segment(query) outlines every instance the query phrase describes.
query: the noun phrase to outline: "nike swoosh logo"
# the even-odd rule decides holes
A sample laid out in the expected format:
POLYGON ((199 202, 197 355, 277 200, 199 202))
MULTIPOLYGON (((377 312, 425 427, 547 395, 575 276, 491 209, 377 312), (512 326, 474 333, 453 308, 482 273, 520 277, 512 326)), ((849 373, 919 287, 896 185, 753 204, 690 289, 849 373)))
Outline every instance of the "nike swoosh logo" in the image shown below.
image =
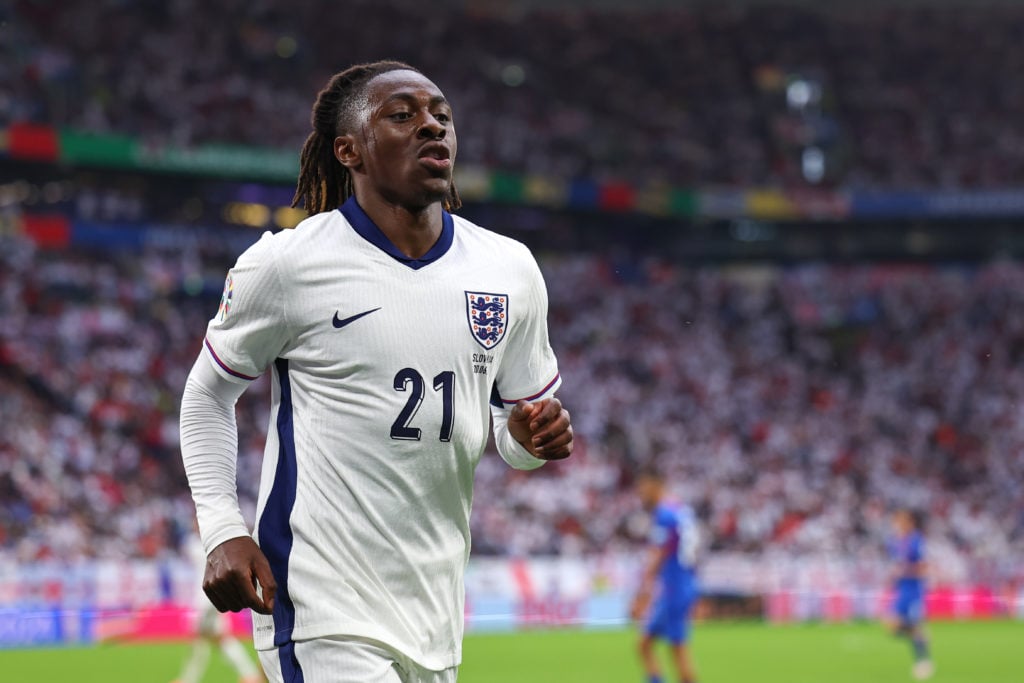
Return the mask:
POLYGON ((335 312, 332 322, 335 329, 340 329, 361 318, 381 309, 378 307, 352 316, 344 319, 339 319, 337 311, 335 312))

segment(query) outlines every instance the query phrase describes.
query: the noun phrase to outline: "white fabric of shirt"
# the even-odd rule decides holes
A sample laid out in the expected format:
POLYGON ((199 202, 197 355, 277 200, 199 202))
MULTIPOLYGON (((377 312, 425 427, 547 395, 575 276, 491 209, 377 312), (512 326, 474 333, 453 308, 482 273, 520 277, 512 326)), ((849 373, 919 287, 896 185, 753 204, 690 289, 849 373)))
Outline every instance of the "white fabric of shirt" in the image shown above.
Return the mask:
POLYGON ((364 224, 360 233, 339 210, 312 216, 293 230, 265 234, 232 268, 219 314, 209 325, 203 351, 190 376, 181 405, 182 450, 206 552, 228 539, 249 533, 239 511, 235 487, 236 431, 232 406, 249 382, 270 367, 273 373, 272 409, 253 536, 269 559, 279 588, 274 617, 253 615, 257 650, 318 637, 351 636, 379 640, 430 670, 443 670, 460 664, 464 602, 463 575, 470 548, 469 520, 474 470, 485 447, 492 390, 501 398, 501 407, 490 407, 500 455, 512 466, 526 470, 544 464, 513 440, 506 427, 509 411, 519 399, 537 400, 552 396, 561 382, 546 330, 547 297, 541 273, 526 246, 453 216, 451 246, 439 257, 416 270, 394 258, 364 224), (485 340, 474 332, 470 304, 479 294, 494 298, 495 335, 485 340))

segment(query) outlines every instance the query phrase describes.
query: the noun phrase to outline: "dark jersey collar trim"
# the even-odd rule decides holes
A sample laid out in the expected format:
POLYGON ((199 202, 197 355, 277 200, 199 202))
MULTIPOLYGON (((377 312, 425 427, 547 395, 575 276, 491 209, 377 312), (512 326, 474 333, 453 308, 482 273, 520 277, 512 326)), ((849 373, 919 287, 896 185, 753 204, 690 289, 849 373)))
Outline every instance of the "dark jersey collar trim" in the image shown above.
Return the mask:
POLYGON ((419 258, 411 258, 400 251, 380 229, 358 204, 355 196, 351 196, 339 209, 358 234, 366 240, 396 260, 415 270, 430 264, 442 257, 450 248, 453 242, 454 234, 454 224, 452 216, 449 212, 442 210, 442 231, 438 239, 428 252, 419 258))

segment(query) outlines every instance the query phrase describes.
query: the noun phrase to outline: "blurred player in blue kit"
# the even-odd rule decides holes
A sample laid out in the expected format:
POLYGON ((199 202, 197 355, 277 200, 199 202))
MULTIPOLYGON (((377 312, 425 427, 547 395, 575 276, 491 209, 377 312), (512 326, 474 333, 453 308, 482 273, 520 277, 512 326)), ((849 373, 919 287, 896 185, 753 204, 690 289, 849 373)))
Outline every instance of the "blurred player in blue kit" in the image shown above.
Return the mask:
POLYGON ((893 586, 892 621, 890 625, 895 635, 908 638, 912 643, 915 661, 912 673, 917 680, 929 679, 934 674, 934 666, 930 658, 928 641, 923 628, 925 609, 925 572, 923 526, 922 514, 908 510, 900 510, 894 515, 893 524, 897 535, 890 543, 890 554, 895 563, 893 586))
POLYGON ((699 594, 696 575, 696 562, 699 543, 699 531, 692 509, 671 500, 667 494, 664 479, 656 470, 648 469, 639 474, 636 484, 636 491, 644 507, 652 516, 651 542, 640 586, 631 608, 632 619, 646 623, 638 646, 648 683, 662 683, 663 679, 654 649, 654 642, 659 639, 669 643, 681 683, 696 683, 696 676, 687 645, 689 641, 691 612, 699 594))

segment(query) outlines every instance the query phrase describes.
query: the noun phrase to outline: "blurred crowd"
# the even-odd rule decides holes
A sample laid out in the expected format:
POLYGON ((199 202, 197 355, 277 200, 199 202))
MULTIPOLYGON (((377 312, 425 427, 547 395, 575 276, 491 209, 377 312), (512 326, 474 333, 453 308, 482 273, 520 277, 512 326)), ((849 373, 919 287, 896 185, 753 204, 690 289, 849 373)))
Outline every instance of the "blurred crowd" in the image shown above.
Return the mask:
POLYGON ((643 527, 628 486, 637 468, 650 463, 665 471, 678 496, 696 508, 706 527, 710 550, 801 555, 877 556, 891 532, 889 512, 903 506, 923 511, 936 555, 968 557, 992 568, 1024 553, 1024 265, 1002 262, 979 268, 809 265, 790 268, 685 268, 665 262, 580 255, 543 261, 551 296, 551 330, 565 381, 560 395, 573 412, 582 448, 573 460, 507 486, 509 475, 487 462, 481 470, 477 539, 495 553, 588 552, 628 546, 643 527))
POLYGON ((149 144, 241 143, 298 150, 309 129, 308 117, 315 94, 332 73, 350 64, 385 57, 409 60, 436 81, 455 105, 462 162, 521 172, 646 183, 798 186, 836 183, 855 188, 997 188, 1024 182, 1024 84, 1016 75, 1024 63, 1024 10, 1012 5, 882 7, 735 7, 728 3, 703 3, 698 7, 656 10, 516 9, 515 3, 424 3, 411 0, 356 0, 337 6, 303 0, 99 0, 93 1, 15 0, 0 4, 0 124, 26 120, 140 137, 149 144))
MULTIPOLYGON (((193 511, 178 449, 177 411, 184 381, 195 358, 229 261, 221 249, 215 258, 199 246, 189 249, 153 249, 143 253, 41 253, 27 243, 0 238, 0 414, 6 427, 0 433, 0 554, 12 554, 19 560, 89 557, 154 557, 176 548, 179 538, 192 528, 193 511)), ((269 408, 267 381, 262 378, 239 405, 241 503, 252 519, 269 408)))
MULTIPOLYGON (((889 534, 888 512, 905 505, 927 513, 927 532, 937 553, 995 564, 1024 556, 1024 265, 1006 262, 971 268, 916 266, 685 267, 650 256, 578 254, 541 259, 551 297, 550 330, 564 380, 560 396, 573 413, 579 449, 571 460, 526 473, 511 470, 492 452, 480 464, 473 521, 474 553, 507 555, 600 553, 636 547, 644 537, 644 517, 631 490, 633 472, 651 462, 664 470, 675 493, 698 509, 711 551, 877 556, 889 534)), ((179 396, 233 255, 204 248, 147 249, 143 254, 44 252, 8 239, 0 245, 0 416, 7 427, 0 431, 0 554, 21 560, 99 556, 157 557, 174 550, 177 537, 191 525, 191 505, 178 453, 177 410, 179 396)), ((269 411, 268 382, 264 376, 239 403, 239 478, 243 509, 251 519, 269 411)))

